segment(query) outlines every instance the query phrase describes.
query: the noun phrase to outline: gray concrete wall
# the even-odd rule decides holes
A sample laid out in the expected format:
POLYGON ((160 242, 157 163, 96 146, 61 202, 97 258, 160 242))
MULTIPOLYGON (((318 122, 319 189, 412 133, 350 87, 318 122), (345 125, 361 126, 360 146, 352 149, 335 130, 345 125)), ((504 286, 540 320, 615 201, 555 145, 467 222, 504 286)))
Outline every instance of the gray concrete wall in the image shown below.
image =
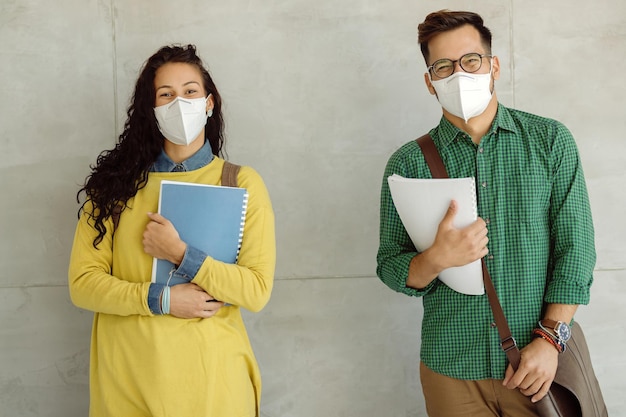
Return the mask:
MULTIPOLYGON (((440 1, 302 0, 281 1, 143 0, 0 0, 0 411, 1 416, 85 416, 88 408, 88 346, 92 314, 73 307, 68 296, 66 270, 76 218, 75 193, 101 149, 112 147, 123 123, 129 96, 141 63, 161 45, 174 42, 196 43, 224 97, 230 160, 256 167, 267 181, 277 216, 278 259, 277 280, 272 300, 263 312, 245 316, 264 378, 263 417, 373 416, 425 416, 417 369, 422 302, 393 293, 375 278, 379 187, 385 162, 395 148, 430 129, 439 120, 440 108, 423 84, 424 65, 416 43, 416 26, 428 12, 444 7, 440 1)), ((575 133, 585 166, 597 233, 598 261, 590 306, 581 308, 577 317, 586 330, 595 365, 612 416, 624 415, 626 361, 620 351, 624 345, 626 221, 624 115, 626 44, 626 4, 610 0, 450 1, 446 7, 480 11, 494 33, 494 53, 500 57, 503 75, 496 88, 503 104, 560 119, 575 133)))

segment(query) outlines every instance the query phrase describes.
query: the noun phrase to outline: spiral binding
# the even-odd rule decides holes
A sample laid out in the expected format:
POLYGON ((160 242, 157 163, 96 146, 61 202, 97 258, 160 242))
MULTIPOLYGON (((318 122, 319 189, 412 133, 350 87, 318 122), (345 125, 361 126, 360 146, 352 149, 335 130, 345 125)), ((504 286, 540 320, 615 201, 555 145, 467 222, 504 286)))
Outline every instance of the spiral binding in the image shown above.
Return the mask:
POLYGON ((246 191, 243 198, 242 211, 240 226, 238 241, 238 245, 236 257, 235 263, 237 261, 241 247, 243 236, 246 216, 248 203, 248 199, 249 195, 247 191, 246 191))
POLYGON ((475 177, 471 177, 472 181, 471 180, 472 188, 472 195, 474 210, 474 218, 478 218, 478 207, 476 183, 476 179, 475 177))

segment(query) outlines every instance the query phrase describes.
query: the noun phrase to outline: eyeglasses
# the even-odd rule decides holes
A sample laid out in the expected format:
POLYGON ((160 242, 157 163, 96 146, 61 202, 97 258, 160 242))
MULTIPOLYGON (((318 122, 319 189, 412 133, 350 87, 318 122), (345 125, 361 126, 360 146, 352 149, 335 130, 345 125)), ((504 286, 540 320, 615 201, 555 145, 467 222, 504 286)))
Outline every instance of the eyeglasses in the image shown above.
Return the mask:
POLYGON ((469 53, 462 56, 457 60, 452 60, 445 58, 436 61, 426 69, 431 72, 439 78, 446 78, 450 76, 454 73, 455 65, 458 61, 462 70, 468 73, 475 73, 482 67, 482 58, 490 58, 493 56, 489 55, 476 53, 469 53))

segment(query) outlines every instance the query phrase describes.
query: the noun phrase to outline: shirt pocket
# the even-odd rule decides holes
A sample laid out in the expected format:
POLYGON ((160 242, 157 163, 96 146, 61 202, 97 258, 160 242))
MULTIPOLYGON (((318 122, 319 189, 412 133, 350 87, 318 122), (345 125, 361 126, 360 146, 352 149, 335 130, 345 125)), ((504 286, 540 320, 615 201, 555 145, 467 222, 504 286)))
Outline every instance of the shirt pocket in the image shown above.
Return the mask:
POLYGON ((540 173, 538 174, 527 174, 516 176, 511 179, 511 185, 506 192, 506 201, 505 203, 508 207, 509 217, 512 221, 530 226, 543 227, 548 224, 548 214, 550 202, 551 188, 551 180, 544 174, 540 173))

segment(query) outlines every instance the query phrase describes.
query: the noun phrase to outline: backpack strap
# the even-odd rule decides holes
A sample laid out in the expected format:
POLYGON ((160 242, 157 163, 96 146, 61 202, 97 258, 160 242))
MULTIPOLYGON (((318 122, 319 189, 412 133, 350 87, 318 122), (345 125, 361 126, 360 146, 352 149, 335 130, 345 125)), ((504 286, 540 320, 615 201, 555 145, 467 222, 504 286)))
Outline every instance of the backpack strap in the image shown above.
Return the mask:
POLYGON ((221 183, 222 186, 233 187, 238 187, 238 183, 237 179, 238 173, 241 167, 238 165, 231 163, 225 160, 222 172, 221 183))
POLYGON ((113 209, 111 216, 113 221, 113 231, 115 231, 116 230, 119 223, 120 213, 121 215, 122 210, 122 206, 121 204, 117 204, 113 209))

